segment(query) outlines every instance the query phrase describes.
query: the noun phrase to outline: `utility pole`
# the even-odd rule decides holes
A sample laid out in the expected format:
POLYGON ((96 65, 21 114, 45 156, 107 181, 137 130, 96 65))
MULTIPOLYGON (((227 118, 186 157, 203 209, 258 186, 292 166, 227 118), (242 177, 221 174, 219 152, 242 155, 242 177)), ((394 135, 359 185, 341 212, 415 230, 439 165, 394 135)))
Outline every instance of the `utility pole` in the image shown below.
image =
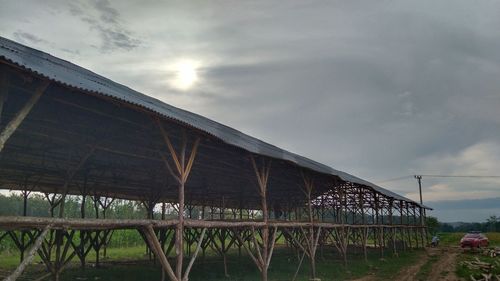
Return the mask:
MULTIPOLYGON (((425 227, 425 223, 424 219, 425 215, 425 208, 423 208, 422 189, 421 183, 422 175, 414 175, 415 179, 417 179, 419 187, 420 203, 420 222, 422 226, 423 227, 425 227)), ((422 228, 422 242, 427 241, 428 241, 428 230, 427 228, 422 228)))
POLYGON ((419 187, 420 202, 421 206, 423 204, 422 195, 422 191, 421 182, 422 176, 420 175, 414 175, 415 179, 417 179, 419 187))

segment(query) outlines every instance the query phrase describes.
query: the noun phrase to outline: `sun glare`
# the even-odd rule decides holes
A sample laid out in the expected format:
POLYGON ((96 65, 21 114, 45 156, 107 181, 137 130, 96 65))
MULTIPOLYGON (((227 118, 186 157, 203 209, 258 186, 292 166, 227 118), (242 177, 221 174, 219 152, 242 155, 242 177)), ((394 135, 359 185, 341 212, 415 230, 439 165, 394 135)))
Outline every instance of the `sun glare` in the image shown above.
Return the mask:
POLYGON ((187 90, 193 86, 197 82, 198 78, 197 67, 198 69, 199 63, 191 60, 183 60, 174 65, 175 77, 172 82, 173 86, 181 90, 187 90))

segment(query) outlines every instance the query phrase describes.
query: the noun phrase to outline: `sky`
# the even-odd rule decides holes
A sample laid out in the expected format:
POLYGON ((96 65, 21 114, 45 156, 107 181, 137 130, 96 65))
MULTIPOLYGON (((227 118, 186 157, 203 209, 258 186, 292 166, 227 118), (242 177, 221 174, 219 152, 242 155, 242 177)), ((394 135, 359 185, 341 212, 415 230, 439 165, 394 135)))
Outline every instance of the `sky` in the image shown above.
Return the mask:
MULTIPOLYGON (((302 1, 91 1, 0 1, 0 35, 70 61, 120 83, 170 104, 195 112, 291 151, 378 184, 418 201, 418 185, 412 175, 500 175, 500 3, 495 1, 302 1)), ((500 178, 435 178, 422 176, 424 204, 438 207, 431 214, 443 221, 483 221, 491 215, 500 216, 500 178)))

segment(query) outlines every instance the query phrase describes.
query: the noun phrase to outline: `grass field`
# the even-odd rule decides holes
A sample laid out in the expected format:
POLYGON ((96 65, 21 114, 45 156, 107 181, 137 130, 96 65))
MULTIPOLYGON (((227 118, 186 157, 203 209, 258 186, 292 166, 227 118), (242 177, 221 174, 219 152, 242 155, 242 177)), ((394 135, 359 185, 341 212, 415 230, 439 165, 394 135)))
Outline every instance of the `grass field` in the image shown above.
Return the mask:
MULTIPOLYGON (((455 232, 457 233, 439 233, 438 235, 440 239, 440 245, 447 246, 459 246, 460 239, 464 236, 465 233, 455 232)), ((488 233, 483 233, 488 237, 491 246, 500 246, 500 232, 486 232, 488 233)))
MULTIPOLYGON (((469 249, 465 249, 458 255, 455 267, 455 272, 457 276, 464 279, 469 280, 471 275, 478 277, 482 276, 481 275, 481 271, 477 269, 471 269, 464 265, 463 263, 467 261, 473 261, 478 259, 482 262, 493 263, 495 266, 492 272, 494 274, 500 274, 500 265, 499 258, 491 258, 487 256, 482 255, 482 250, 477 250, 473 251, 469 249)), ((440 242, 441 246, 458 247, 460 240, 465 233, 439 233, 440 238, 440 242)), ((490 232, 488 233, 484 233, 488 238, 490 242, 491 247, 500 247, 500 233, 496 232, 490 232)))
MULTIPOLYGON (((369 252, 369 259, 366 263, 361 253, 351 253, 347 267, 343 266, 340 257, 334 254, 332 249, 325 249, 323 256, 318 249, 317 258, 317 277, 324 281, 335 280, 350 280, 369 275, 376 280, 398 280, 398 273, 403 269, 421 261, 421 265, 416 274, 416 280, 428 280, 430 272, 446 253, 435 256, 423 251, 412 251, 399 253, 399 257, 395 257, 388 253, 382 260, 378 251, 369 252)), ((80 269, 78 261, 75 257, 73 263, 63 272, 62 281, 77 280, 107 280, 111 281, 138 280, 159 280, 161 275, 160 266, 149 261, 145 253, 145 246, 135 246, 123 248, 113 247, 108 249, 107 258, 101 260, 104 264, 99 268, 94 268, 95 253, 90 253, 87 260, 89 266, 84 270, 80 269)), ((190 280, 195 281, 200 280, 213 281, 217 280, 238 281, 255 281, 260 280, 260 275, 256 267, 248 256, 244 255, 239 257, 237 251, 228 253, 228 269, 229 277, 225 277, 222 258, 208 251, 205 258, 199 257, 190 275, 190 280)), ((482 261, 492 263, 500 258, 494 259, 484 256, 477 252, 463 251, 458 248, 460 239, 465 233, 440 233, 440 248, 446 247, 460 252, 454 263, 450 264, 448 271, 455 272, 456 276, 468 280, 470 275, 479 276, 479 271, 470 269, 463 265, 463 261, 469 261, 477 258, 482 261)), ((278 281, 290 280, 294 274, 298 263, 297 256, 284 247, 278 247, 274 253, 269 272, 269 280, 278 281)), ((0 256, 0 272, 7 272, 12 270, 19 264, 19 257, 17 253, 4 252, 0 256)), ((46 273, 44 267, 37 257, 24 277, 40 276, 46 273)), ((306 258, 296 280, 309 280, 310 270, 309 263, 306 258)), ((500 233, 484 233, 489 238, 491 246, 500 246, 500 233)), ((499 274, 500 266, 496 266, 493 273, 499 274)))
POLYGON ((429 275, 433 265, 439 258, 438 256, 429 256, 429 257, 419 270, 416 275, 416 279, 420 281, 424 281, 428 280, 428 275, 429 275))
MULTIPOLYGON (((323 280, 346 280, 358 278, 369 274, 379 280, 387 280, 392 278, 404 267, 413 264, 422 256, 423 251, 412 251, 400 253, 398 257, 387 256, 381 260, 378 252, 369 253, 369 261, 365 262, 361 254, 353 254, 349 259, 347 267, 343 266, 340 257, 330 254, 322 255, 318 250, 317 257, 317 276, 323 280)), ((159 280, 161 275, 160 266, 151 264, 144 255, 145 247, 131 247, 129 248, 114 248, 108 249, 108 257, 101 268, 89 267, 85 270, 81 270, 76 262, 66 269, 62 276, 62 280, 107 280, 111 281, 136 280, 159 280)), ((190 280, 204 280, 208 281, 223 280, 238 280, 245 281, 260 280, 260 274, 248 256, 238 257, 237 252, 231 252, 228 259, 228 269, 230 277, 225 277, 221 258, 215 256, 199 257, 190 275, 190 280)), ((291 280, 298 263, 297 256, 291 253, 289 249, 280 248, 275 251, 269 271, 269 279, 274 281, 291 280)), ((7 269, 12 270, 18 263, 18 255, 1 255, 0 260, 0 267, 2 271, 7 269)), ((309 280, 309 262, 305 259, 298 276, 297 280, 309 280)), ((44 270, 43 266, 39 261, 35 261, 26 275, 39 275, 44 270)), ((95 257, 90 255, 87 261, 92 262, 95 257)))

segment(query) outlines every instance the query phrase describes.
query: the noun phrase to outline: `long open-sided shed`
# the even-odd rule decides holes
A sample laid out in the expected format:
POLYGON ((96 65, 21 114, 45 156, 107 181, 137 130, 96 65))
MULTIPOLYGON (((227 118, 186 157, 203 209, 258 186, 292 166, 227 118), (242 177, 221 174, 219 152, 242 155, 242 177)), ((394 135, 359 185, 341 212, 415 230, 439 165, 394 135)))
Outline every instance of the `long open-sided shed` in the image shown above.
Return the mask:
MULTIPOLYGON (((244 247, 266 280, 275 242, 281 234, 292 246, 301 250, 310 259, 315 279, 314 262, 317 245, 331 241, 344 256, 348 244, 355 242, 365 249, 370 236, 381 250, 390 246, 396 251, 396 241, 406 241, 403 245, 425 246, 425 227, 423 223, 426 207, 374 184, 264 142, 201 116, 163 103, 66 61, 0 37, 0 188, 22 191, 25 195, 32 191, 46 193, 53 210, 57 208, 54 218, 0 217, 0 229, 11 232, 33 230, 29 245, 40 247, 30 253, 20 267, 20 272, 37 250, 56 281, 65 263, 75 254, 78 258, 89 239, 73 243, 75 229, 91 235, 92 231, 128 228, 138 229, 171 280, 187 280, 191 268, 204 238, 210 236, 213 229, 224 229, 233 247, 244 247), (155 205, 169 203, 177 209, 177 219, 114 220, 81 218, 68 220, 64 215, 64 206, 67 195, 80 195, 83 202, 88 195, 142 201, 151 215, 155 205), (199 245, 186 266, 183 256, 186 232, 197 233, 196 238, 186 242, 199 245), (176 266, 170 265, 165 244, 175 247, 176 266), (42 238, 51 231, 56 233, 54 243, 48 243, 42 238), (192 217, 189 210, 196 207, 201 210, 201 216, 192 217), (49 251, 65 251, 53 261, 49 251), (226 217, 221 210, 232 210, 233 217, 226 217), (167 236, 168 230, 176 234, 167 236)), ((215 238, 206 243, 217 243, 215 238)))

